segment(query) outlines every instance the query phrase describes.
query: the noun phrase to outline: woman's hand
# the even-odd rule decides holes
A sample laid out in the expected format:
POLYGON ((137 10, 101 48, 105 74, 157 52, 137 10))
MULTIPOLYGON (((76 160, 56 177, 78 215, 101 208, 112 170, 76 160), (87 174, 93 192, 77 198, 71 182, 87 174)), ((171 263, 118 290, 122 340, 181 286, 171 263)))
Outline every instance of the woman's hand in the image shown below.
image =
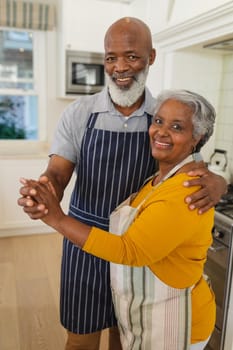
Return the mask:
POLYGON ((60 233, 82 249, 88 237, 92 227, 82 223, 75 219, 65 214, 62 209, 60 205, 59 199, 57 198, 55 190, 52 184, 47 181, 47 178, 40 178, 39 181, 31 180, 27 180, 28 185, 33 193, 32 199, 39 205, 43 204, 45 208, 44 215, 41 219, 44 223, 48 225, 60 233))
POLYGON ((44 207, 43 216, 40 217, 41 220, 48 225, 56 229, 61 221, 65 215, 62 210, 54 188, 52 184, 47 177, 43 176, 38 181, 32 180, 27 180, 27 185, 30 189, 30 195, 33 202, 37 203, 37 206, 43 205, 44 207))
MULTIPOLYGON (((31 180, 23 178, 20 178, 20 182, 23 186, 21 187, 19 192, 20 192, 21 197, 17 199, 17 203, 30 218, 34 220, 37 219, 41 219, 47 213, 47 209, 44 204, 45 203, 38 203, 33 197, 36 193, 34 188, 30 186, 30 181, 37 181, 35 180, 31 180)), ((43 177, 43 181, 44 181, 48 182, 48 178, 43 177)))
POLYGON ((222 195, 227 192, 227 184, 224 178, 211 172, 207 168, 203 166, 202 168, 198 168, 188 172, 188 176, 201 176, 195 179, 184 182, 184 186, 188 187, 193 186, 201 186, 201 189, 197 191, 185 198, 185 202, 189 204, 189 209, 191 210, 198 209, 198 213, 201 214, 207 211, 218 203, 222 195))

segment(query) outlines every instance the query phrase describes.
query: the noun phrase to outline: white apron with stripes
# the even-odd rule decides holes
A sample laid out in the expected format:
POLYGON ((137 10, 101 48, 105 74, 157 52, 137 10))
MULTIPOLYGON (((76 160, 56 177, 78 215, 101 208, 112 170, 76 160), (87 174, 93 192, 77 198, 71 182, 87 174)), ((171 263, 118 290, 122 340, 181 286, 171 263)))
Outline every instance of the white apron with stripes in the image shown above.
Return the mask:
MULTIPOLYGON (((118 322, 123 350, 187 350, 190 346, 191 318, 191 288, 181 289, 172 288, 164 283, 152 273, 148 267, 133 267, 110 263, 110 269, 111 287, 115 311, 118 322)), ((110 232, 120 235, 126 231, 136 216, 141 206, 152 193, 155 189, 155 186, 151 192, 137 208, 130 207, 130 204, 135 194, 132 195, 121 204, 116 209, 110 216, 110 232)))

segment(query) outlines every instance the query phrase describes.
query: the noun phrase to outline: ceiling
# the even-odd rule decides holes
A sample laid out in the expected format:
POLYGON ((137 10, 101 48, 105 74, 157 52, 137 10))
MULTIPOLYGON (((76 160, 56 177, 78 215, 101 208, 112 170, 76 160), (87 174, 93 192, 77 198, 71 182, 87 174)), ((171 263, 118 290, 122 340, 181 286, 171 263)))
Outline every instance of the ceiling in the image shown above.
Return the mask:
POLYGON ((131 4, 134 0, 101 0, 99 1, 113 2, 123 3, 127 4, 131 4))

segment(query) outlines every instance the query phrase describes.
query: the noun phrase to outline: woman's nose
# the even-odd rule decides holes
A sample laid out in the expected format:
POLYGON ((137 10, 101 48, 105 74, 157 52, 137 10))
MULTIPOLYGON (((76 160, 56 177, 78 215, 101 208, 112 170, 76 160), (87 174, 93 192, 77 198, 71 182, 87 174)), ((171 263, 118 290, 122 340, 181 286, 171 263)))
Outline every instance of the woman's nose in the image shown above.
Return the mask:
POLYGON ((158 133, 161 135, 168 135, 168 130, 167 126, 163 125, 161 125, 158 129, 158 133))
POLYGON ((162 136, 164 136, 168 135, 168 127, 166 125, 162 124, 163 125, 159 124, 152 124, 151 127, 151 132, 154 133, 158 134, 162 136))

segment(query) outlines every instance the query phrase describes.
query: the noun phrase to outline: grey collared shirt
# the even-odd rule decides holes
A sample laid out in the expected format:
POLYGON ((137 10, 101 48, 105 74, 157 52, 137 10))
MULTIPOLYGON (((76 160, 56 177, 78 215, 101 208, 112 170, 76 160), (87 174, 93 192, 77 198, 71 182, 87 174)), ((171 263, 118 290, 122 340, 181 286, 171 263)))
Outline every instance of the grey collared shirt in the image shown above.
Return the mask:
POLYGON ((127 118, 114 108, 114 106, 109 96, 107 87, 99 93, 92 95, 84 96, 80 97, 72 103, 64 110, 56 128, 52 145, 50 151, 50 155, 55 154, 60 156, 76 164, 79 162, 80 152, 82 140, 88 119, 92 113, 98 113, 98 117, 95 126, 97 128, 107 130, 124 132, 144 131, 148 129, 146 114, 153 115, 155 105, 155 101, 147 87, 145 90, 145 100, 141 107, 133 113, 127 118))

